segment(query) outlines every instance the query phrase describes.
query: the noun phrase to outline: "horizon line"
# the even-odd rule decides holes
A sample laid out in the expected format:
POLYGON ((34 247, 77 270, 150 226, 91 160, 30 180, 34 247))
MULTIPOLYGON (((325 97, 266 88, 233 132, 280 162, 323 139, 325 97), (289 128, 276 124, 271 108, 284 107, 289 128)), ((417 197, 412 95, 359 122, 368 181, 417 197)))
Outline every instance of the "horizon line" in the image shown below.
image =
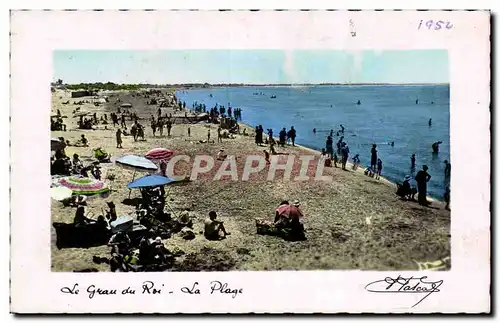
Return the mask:
MULTIPOLYGON (((118 85, 136 85, 140 86, 143 85, 166 86, 305 86, 338 85, 449 85, 449 82, 418 82, 414 83, 400 82, 355 82, 357 83, 349 82, 333 82, 311 83, 210 83, 206 82, 200 83, 201 82, 183 83, 117 83, 109 81, 105 82, 99 81, 95 82, 63 83, 62 85, 68 85, 91 84, 95 84, 99 83, 104 84, 110 83, 118 85)), ((50 85, 57 85, 53 80, 50 85)))

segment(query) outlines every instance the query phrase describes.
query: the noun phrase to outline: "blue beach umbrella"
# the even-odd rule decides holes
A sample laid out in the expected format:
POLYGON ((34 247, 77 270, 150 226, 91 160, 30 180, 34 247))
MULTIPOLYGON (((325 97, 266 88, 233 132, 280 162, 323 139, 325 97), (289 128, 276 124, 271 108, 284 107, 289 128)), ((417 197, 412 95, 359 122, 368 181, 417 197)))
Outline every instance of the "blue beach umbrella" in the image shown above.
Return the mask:
POLYGON ((154 174, 152 175, 146 175, 133 181, 129 183, 127 187, 130 189, 137 188, 151 187, 167 185, 168 184, 174 182, 174 180, 170 178, 159 175, 154 174))

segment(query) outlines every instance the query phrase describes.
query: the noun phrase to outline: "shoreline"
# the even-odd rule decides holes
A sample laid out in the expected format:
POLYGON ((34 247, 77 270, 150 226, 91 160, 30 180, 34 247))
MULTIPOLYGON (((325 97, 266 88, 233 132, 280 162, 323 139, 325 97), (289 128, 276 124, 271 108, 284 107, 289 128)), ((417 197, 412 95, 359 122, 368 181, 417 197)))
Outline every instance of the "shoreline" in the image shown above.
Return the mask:
MULTIPOLYGON (((302 145, 296 143, 295 146, 301 148, 305 150, 313 153, 313 155, 320 155, 321 151, 314 148, 302 145)), ((395 181, 388 179, 384 176, 380 176, 380 180, 386 184, 392 186, 393 188, 397 188, 397 181, 395 181)), ((442 196, 427 195, 427 200, 432 201, 430 202, 436 203, 434 202, 444 203, 442 196)), ((248 124, 243 121, 239 121, 238 123, 240 127, 243 126, 247 127, 247 132, 250 134, 255 132, 255 127, 248 124)), ((357 170, 354 172, 359 173, 364 175, 364 171, 369 167, 359 163, 357 170)), ((348 169, 350 172, 355 171, 352 169, 353 163, 349 159, 346 164, 348 169)), ((195 112, 190 108, 186 106, 189 111, 194 114, 195 112)), ((176 95, 178 90, 178 89, 174 88, 173 90, 176 95)), ((194 90, 192 89, 184 89, 187 90, 194 90)), ((398 83, 394 85, 399 85, 398 83)), ((400 182, 402 183, 402 179, 400 182)))

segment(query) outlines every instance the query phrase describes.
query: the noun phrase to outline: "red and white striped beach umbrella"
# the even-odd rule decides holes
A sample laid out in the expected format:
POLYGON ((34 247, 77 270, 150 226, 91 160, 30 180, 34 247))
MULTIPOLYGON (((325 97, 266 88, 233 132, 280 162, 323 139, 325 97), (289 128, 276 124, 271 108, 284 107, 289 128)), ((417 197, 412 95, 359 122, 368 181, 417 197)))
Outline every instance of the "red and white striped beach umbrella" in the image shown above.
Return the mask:
POLYGON ((165 160, 166 161, 170 159, 173 155, 173 153, 171 150, 163 148, 156 148, 151 150, 145 155, 145 159, 146 158, 153 161, 165 160))

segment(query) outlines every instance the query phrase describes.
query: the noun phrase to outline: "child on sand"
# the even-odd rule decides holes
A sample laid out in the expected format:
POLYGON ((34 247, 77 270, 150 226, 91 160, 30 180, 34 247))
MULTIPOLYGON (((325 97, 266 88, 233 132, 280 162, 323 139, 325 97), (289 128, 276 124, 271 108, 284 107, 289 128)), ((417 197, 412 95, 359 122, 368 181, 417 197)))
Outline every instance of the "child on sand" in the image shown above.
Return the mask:
POLYGON ((220 150, 217 155, 217 160, 225 160, 227 156, 228 155, 224 154, 224 149, 220 149, 220 150))
POLYGON ((376 179, 380 179, 380 177, 382 170, 382 163, 381 159, 378 159, 377 162, 377 168, 376 175, 376 179))

